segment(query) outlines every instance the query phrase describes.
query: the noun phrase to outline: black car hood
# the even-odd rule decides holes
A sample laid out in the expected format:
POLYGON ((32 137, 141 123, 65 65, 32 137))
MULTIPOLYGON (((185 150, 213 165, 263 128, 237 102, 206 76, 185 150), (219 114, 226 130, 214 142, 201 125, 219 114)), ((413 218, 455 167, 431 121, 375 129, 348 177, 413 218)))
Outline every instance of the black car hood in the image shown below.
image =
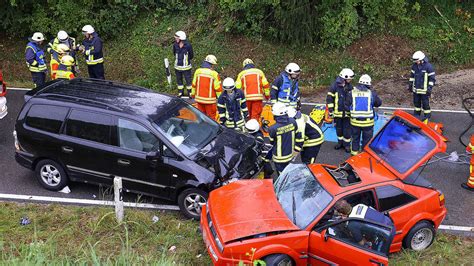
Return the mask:
POLYGON ((233 178, 249 178, 254 175, 256 166, 260 153, 256 140, 251 136, 229 129, 225 128, 217 137, 202 149, 200 153, 213 169, 217 177, 224 181, 225 180, 233 178))

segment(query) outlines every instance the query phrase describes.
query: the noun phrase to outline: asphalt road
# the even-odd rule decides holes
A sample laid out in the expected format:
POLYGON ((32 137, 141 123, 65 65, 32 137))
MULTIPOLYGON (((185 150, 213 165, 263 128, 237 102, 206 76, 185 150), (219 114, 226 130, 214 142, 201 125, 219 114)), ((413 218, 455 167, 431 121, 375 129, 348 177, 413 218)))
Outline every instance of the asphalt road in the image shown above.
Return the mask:
MULTIPOLYGON (((77 183, 70 184, 71 193, 67 194, 49 191, 42 188, 36 180, 33 172, 18 165, 14 158, 14 147, 12 134, 16 117, 23 104, 24 91, 15 91, 9 90, 7 97, 9 113, 4 119, 0 120, 0 193, 71 198, 92 199, 112 199, 113 194, 111 190, 106 188, 101 188, 97 186, 77 183)), ((428 165, 424 170, 422 176, 431 181, 434 186, 444 192, 446 196, 446 205, 448 209, 448 214, 443 224, 466 226, 474 226, 474 193, 465 190, 460 187, 461 183, 466 182, 469 172, 469 166, 442 161, 438 161, 428 165)), ((460 155, 465 153, 464 147, 458 142, 458 136, 472 120, 467 113, 455 113, 433 112, 432 120, 443 123, 445 127, 445 136, 449 139, 447 152, 457 151, 460 155)), ((333 150, 334 142, 325 142, 322 147, 318 159, 319 163, 337 164, 347 159, 348 155, 341 151, 333 150)), ((125 200, 134 202, 138 200, 151 203, 170 204, 170 203, 146 197, 139 198, 133 194, 127 194, 125 200)), ((303 112, 309 113, 311 106, 303 106, 303 112)))

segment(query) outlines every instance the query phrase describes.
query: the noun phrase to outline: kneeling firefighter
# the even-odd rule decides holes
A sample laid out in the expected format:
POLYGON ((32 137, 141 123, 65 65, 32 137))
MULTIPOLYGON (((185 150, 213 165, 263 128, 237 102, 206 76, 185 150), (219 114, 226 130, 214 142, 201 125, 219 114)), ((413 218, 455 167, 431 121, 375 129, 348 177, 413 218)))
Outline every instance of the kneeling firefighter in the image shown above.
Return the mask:
MULTIPOLYGON (((251 135, 258 141, 262 143, 264 143, 264 135, 260 128, 260 126, 259 122, 255 119, 250 119, 250 120, 246 122, 245 127, 246 131, 251 135)), ((262 151, 262 158, 265 163, 264 162, 263 171, 263 178, 267 179, 270 178, 274 171, 271 164, 271 160, 272 156, 271 152, 269 148, 265 148, 269 146, 262 146, 264 147, 262 151)))
POLYGON ((321 145, 324 141, 324 135, 323 133, 315 121, 309 116, 300 112, 293 108, 289 106, 288 112, 288 116, 295 119, 298 127, 297 131, 301 134, 301 138, 296 140, 302 146, 301 155, 302 162, 306 164, 310 164, 314 163, 320 150, 321 145))
POLYGON ((219 119, 220 123, 228 128, 244 131, 245 121, 248 116, 248 111, 244 94, 241 90, 235 88, 235 83, 233 79, 228 77, 224 79, 222 86, 223 86, 224 91, 219 97, 217 102, 217 106, 219 115, 219 119))

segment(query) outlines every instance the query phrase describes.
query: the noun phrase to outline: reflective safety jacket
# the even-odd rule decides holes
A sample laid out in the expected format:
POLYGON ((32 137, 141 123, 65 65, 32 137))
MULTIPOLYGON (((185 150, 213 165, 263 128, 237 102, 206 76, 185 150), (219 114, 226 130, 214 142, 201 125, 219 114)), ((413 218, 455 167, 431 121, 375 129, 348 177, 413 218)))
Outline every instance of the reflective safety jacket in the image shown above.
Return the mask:
POLYGON ((286 163, 292 160, 294 151, 301 151, 301 144, 296 141, 297 139, 301 139, 301 133, 297 131, 297 124, 295 120, 285 115, 283 116, 275 116, 276 123, 269 128, 269 137, 270 141, 273 146, 271 152, 273 161, 277 163, 286 163))
POLYGON ((344 79, 338 76, 335 81, 331 85, 327 94, 326 102, 329 112, 333 114, 337 118, 342 118, 350 116, 349 110, 345 108, 345 100, 349 91, 352 90, 352 86, 350 83, 346 83, 344 79))
POLYGON ((324 142, 324 135, 323 133, 315 121, 309 116, 305 114, 298 112, 296 116, 295 116, 298 128, 297 127, 297 132, 299 132, 301 136, 297 141, 298 143, 302 144, 303 149, 306 147, 311 147, 315 146, 320 145, 324 142))
POLYGON ((68 67, 62 64, 60 64, 54 74, 53 79, 67 79, 69 80, 75 78, 75 76, 70 67, 68 67))
POLYGON ((188 70, 192 68, 191 61, 193 59, 194 55, 193 50, 191 45, 187 40, 183 41, 183 45, 182 49, 176 41, 173 45, 173 53, 175 56, 175 61, 174 68, 181 71, 188 70))
POLYGON ((350 110, 351 121, 351 125, 361 127, 366 127, 374 125, 374 107, 378 107, 382 105, 382 100, 378 96, 375 91, 370 90, 368 86, 359 84, 350 91, 347 95, 345 104, 347 110, 350 110))
POLYGON ((211 64, 204 61, 200 68, 195 71, 192 84, 192 88, 191 97, 195 98, 195 101, 202 104, 215 104, 222 91, 222 87, 219 75, 216 71, 211 69, 211 64))
POLYGON ((82 44, 83 44, 85 48, 85 52, 86 60, 87 65, 94 65, 105 62, 104 61, 102 48, 103 44, 101 39, 98 35, 97 32, 93 32, 95 33, 92 33, 93 38, 91 40, 87 39, 83 40, 82 44))
POLYGON ((247 100, 250 101, 262 101, 264 98, 268 98, 270 95, 270 89, 269 91, 270 86, 263 72, 259 69, 255 68, 255 65, 249 64, 244 67, 244 70, 240 72, 236 80, 235 85, 237 89, 242 89, 244 93, 247 100))
POLYGON ((221 124, 222 124, 229 128, 243 128, 245 124, 245 120, 248 116, 248 111, 244 94, 241 90, 235 89, 233 93, 230 94, 225 91, 218 97, 217 107, 221 124))
POLYGON ((31 41, 27 44, 25 52, 25 59, 28 67, 31 72, 46 72, 47 70, 46 62, 44 56, 44 52, 39 46, 36 42, 31 41))
POLYGON ((75 63, 77 66, 76 53, 76 42, 75 38, 70 37, 64 41, 61 41, 56 37, 48 43, 47 48, 47 52, 51 54, 51 59, 54 60, 53 56, 55 53, 57 58, 57 46, 60 44, 64 44, 68 46, 70 50, 69 55, 73 57, 75 59, 75 63))
POLYGON ((291 79, 287 73, 283 72, 276 78, 272 85, 271 96, 271 100, 272 104, 279 102, 284 102, 287 106, 291 106, 295 107, 300 100, 300 94, 298 84, 298 80, 291 79))
POLYGON ((427 58, 425 58, 422 63, 418 65, 419 64, 413 63, 411 70, 411 75, 409 81, 412 87, 413 93, 420 94, 426 94, 428 91, 431 92, 432 88, 435 84, 436 80, 435 79, 435 72, 433 66, 429 63, 427 58))

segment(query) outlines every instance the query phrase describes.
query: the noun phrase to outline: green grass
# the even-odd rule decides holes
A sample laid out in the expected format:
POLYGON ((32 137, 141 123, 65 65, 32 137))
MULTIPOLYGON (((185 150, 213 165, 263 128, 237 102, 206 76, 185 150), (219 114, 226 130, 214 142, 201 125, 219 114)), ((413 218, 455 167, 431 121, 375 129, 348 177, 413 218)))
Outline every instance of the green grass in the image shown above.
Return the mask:
MULTIPOLYGON (((82 264, 133 265, 149 264, 160 265, 209 265, 211 261, 207 253, 198 229, 198 222, 183 219, 178 213, 130 209, 125 209, 125 221, 119 225, 116 221, 112 208, 9 203, 0 203, 0 265, 39 265, 46 264, 59 265, 82 264), (30 218, 31 224, 24 226, 19 225, 20 218, 25 216, 30 218), (159 221, 155 223, 151 222, 154 215, 159 216, 159 221), (175 252, 168 251, 172 246, 176 246, 175 252)), ((474 239, 439 234, 431 248, 423 252, 404 251, 390 256, 390 263, 394 265, 462 265, 474 261, 474 239)))

